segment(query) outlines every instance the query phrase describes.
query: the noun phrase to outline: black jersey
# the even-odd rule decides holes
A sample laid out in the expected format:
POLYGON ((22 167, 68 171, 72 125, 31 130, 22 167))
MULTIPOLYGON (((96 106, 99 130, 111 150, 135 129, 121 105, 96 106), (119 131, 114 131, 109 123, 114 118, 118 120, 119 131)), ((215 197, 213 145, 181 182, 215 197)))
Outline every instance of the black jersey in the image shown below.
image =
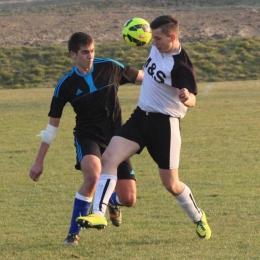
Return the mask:
POLYGON ((48 116, 55 118, 60 118, 64 107, 67 102, 71 104, 76 114, 76 124, 74 131, 78 134, 82 134, 99 142, 107 144, 122 124, 121 109, 117 94, 119 86, 128 83, 135 83, 138 74, 138 70, 124 65, 112 59, 106 59, 94 58, 93 65, 91 71, 87 74, 81 74, 76 67, 75 67, 59 81, 55 88, 48 116))

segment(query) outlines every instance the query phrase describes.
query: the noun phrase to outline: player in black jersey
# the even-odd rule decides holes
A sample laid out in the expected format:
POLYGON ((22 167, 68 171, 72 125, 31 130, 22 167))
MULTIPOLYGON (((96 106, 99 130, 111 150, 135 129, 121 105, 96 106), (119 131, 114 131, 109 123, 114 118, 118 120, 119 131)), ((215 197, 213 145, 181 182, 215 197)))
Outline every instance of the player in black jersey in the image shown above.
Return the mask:
MULTIPOLYGON (((101 156, 106 148, 112 137, 120 127, 122 123, 121 109, 117 94, 120 85, 142 81, 143 75, 143 71, 122 64, 115 60, 109 59, 94 58, 95 53, 94 40, 90 35, 80 32, 76 32, 70 38, 68 44, 69 53, 71 57, 75 62, 75 67, 62 78, 58 83, 55 88, 48 115, 50 120, 45 130, 41 131, 42 141, 37 156, 29 174, 32 180, 38 181, 43 171, 43 167, 44 159, 49 148, 57 133, 64 106, 69 102, 73 108, 76 114, 76 124, 74 130, 74 143, 76 150, 76 163, 75 168, 82 171, 84 181, 75 196, 74 204, 69 231, 64 243, 66 245, 71 245, 78 244, 80 228, 75 221, 78 216, 87 214, 95 191, 96 186, 101 170, 101 156)), ((121 215, 119 207, 124 205, 129 207, 135 204, 136 198, 136 191, 135 176, 129 159, 127 159, 119 165, 117 173, 119 181, 109 201, 110 217, 115 226, 121 225, 121 215)))
POLYGON ((188 107, 195 107, 197 90, 195 70, 187 54, 184 50, 179 41, 179 28, 177 20, 170 15, 162 15, 153 20, 150 25, 152 32, 152 41, 153 45, 148 58, 144 66, 144 77, 142 83, 140 95, 137 107, 131 116, 112 139, 108 147, 102 156, 102 172, 99 179, 94 199, 93 208, 93 214, 85 217, 81 216, 76 220, 81 226, 86 227, 95 225, 98 227, 107 223, 104 216, 106 211, 108 201, 117 181, 116 170, 119 163, 136 153, 140 153, 146 147, 150 155, 158 166, 161 180, 163 185, 177 201, 194 223, 196 232, 201 239, 209 239, 211 236, 211 230, 207 222, 205 213, 197 206, 191 191, 187 185, 180 181, 178 171, 181 145, 180 126, 180 119, 184 117, 188 107))

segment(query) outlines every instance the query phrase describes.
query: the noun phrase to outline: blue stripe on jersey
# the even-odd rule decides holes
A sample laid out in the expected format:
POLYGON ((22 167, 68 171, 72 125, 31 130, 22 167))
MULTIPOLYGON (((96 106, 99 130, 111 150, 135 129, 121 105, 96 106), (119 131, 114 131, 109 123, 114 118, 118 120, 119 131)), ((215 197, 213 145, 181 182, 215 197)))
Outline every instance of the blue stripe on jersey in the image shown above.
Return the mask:
POLYGON ((123 64, 117 61, 110 58, 100 59, 102 58, 95 58, 94 61, 94 63, 98 63, 109 62, 113 62, 122 67, 123 69, 125 66, 123 64))
MULTIPOLYGON (((112 84, 109 84, 101 88, 97 89, 95 88, 94 92, 95 91, 100 90, 114 85, 114 83, 110 83, 112 84)), ((79 96, 81 97, 76 98, 71 102, 73 102, 88 95, 92 93, 90 92, 91 93, 86 93, 86 94, 79 96)))
POLYGON ((75 141, 74 144, 76 148, 76 150, 78 162, 82 162, 81 161, 83 157, 82 156, 82 152, 81 147, 78 142, 76 138, 75 137, 75 141))
POLYGON ((69 77, 74 73, 75 69, 74 67, 73 69, 64 76, 57 84, 54 90, 54 97, 58 97, 61 84, 69 77))
POLYGON ((94 85, 92 74, 88 73, 90 74, 88 74, 84 76, 84 80, 86 81, 89 86, 90 90, 89 88, 90 93, 91 93, 97 90, 97 89, 94 85))
POLYGON ((90 93, 91 93, 97 90, 97 89, 94 84, 92 76, 92 73, 94 69, 94 66, 92 66, 91 71, 89 73, 85 74, 81 74, 75 66, 75 71, 77 74, 78 75, 82 77, 83 77, 87 84, 88 84, 90 93))

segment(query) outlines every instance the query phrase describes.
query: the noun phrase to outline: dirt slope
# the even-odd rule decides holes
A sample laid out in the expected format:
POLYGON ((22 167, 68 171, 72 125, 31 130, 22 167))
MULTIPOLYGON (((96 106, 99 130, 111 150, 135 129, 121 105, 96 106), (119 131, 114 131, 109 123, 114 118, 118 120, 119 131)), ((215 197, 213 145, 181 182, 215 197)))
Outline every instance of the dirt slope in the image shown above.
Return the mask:
POLYGON ((256 6, 238 6, 234 7, 222 6, 208 6, 201 8, 191 8, 187 7, 186 10, 177 10, 173 7, 166 8, 162 7, 153 9, 149 7, 140 8, 143 10, 119 9, 113 9, 113 11, 104 8, 100 11, 96 10, 96 13, 81 13, 77 14, 72 12, 66 15, 57 15, 59 14, 46 15, 42 14, 38 15, 33 14, 24 16, 22 15, 0 16, 0 23, 1 31, 0 46, 25 45, 33 46, 59 43, 65 43, 71 34, 76 31, 84 31, 92 34, 97 42, 101 42, 122 41, 121 34, 121 29, 125 21, 133 17, 141 17, 150 22, 157 16, 163 14, 174 14, 180 23, 181 39, 184 42, 201 40, 216 39, 235 37, 256 37, 260 35, 260 7, 256 6))

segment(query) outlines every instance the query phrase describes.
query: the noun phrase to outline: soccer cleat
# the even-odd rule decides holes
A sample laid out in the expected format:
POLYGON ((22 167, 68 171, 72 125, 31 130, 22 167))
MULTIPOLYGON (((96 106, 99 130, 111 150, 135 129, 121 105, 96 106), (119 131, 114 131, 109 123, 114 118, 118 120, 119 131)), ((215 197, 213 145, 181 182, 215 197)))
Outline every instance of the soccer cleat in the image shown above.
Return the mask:
POLYGON ((211 235, 211 230, 207 222, 205 213, 201 210, 202 214, 202 216, 200 220, 198 222, 194 222, 194 223, 196 227, 196 231, 198 236, 202 239, 210 239, 211 235))
POLYGON ((86 228, 94 228, 99 229, 97 230, 104 229, 107 225, 107 221, 105 217, 101 217, 100 215, 96 214, 92 214, 85 216, 81 216, 76 219, 76 223, 81 227, 86 228))
POLYGON ((110 217, 110 219, 113 225, 117 227, 119 227, 122 223, 122 216, 121 211, 119 206, 113 206, 113 205, 109 203, 108 206, 110 217))
POLYGON ((68 235, 64 241, 64 244, 65 246, 78 245, 78 240, 79 242, 80 238, 77 234, 73 233, 74 234, 68 234, 68 235))

